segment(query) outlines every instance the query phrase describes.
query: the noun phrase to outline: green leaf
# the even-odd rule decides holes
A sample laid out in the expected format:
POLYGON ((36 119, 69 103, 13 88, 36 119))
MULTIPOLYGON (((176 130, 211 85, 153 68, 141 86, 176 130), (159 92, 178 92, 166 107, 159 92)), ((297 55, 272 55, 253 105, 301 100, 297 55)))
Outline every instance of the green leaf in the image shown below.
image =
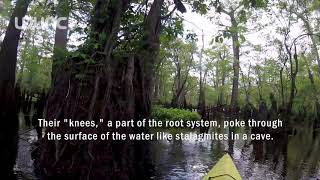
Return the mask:
POLYGON ((246 41, 246 40, 245 36, 241 34, 240 37, 240 43, 242 43, 246 41))
POLYGON ((219 37, 219 42, 222 43, 223 43, 223 40, 225 40, 221 37, 219 37))
POLYGON ((245 10, 241 10, 239 13, 239 18, 240 22, 246 22, 247 20, 246 11, 245 10))
POLYGON ((215 38, 215 42, 219 42, 219 36, 216 36, 215 38))

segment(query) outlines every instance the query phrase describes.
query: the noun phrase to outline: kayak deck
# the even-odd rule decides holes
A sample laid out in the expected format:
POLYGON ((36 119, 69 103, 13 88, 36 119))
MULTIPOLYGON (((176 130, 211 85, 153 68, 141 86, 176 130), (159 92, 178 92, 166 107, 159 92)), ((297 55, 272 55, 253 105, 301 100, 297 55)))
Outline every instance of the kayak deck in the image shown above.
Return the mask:
POLYGON ((225 154, 216 164, 208 173, 207 175, 203 177, 203 180, 242 180, 241 176, 236 167, 232 159, 229 154, 225 154))

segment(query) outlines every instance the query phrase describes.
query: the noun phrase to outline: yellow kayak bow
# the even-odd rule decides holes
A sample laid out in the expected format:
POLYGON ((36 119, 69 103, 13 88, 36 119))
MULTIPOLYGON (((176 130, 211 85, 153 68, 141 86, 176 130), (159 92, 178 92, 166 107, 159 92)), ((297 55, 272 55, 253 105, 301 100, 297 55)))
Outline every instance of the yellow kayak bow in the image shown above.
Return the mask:
POLYGON ((206 176, 203 177, 203 180, 242 180, 241 176, 234 163, 232 159, 229 154, 225 154, 216 164, 209 172, 206 176))

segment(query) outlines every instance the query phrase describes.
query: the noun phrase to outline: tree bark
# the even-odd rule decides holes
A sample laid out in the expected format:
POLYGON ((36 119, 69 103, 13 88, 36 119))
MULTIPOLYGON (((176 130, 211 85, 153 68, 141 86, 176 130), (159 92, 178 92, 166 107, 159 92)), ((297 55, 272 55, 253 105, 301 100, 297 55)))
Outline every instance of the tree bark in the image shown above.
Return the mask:
POLYGON ((205 119, 205 108, 206 104, 205 99, 205 92, 204 85, 205 75, 203 75, 202 62, 203 58, 204 46, 204 34, 202 29, 202 37, 201 35, 202 41, 202 45, 199 59, 200 65, 199 69, 200 73, 199 82, 199 90, 198 109, 203 119, 204 117, 205 119))
POLYGON ((179 66, 178 70, 176 78, 175 76, 175 81, 173 85, 173 95, 172 99, 171 104, 173 107, 181 107, 183 104, 183 91, 185 91, 185 87, 188 77, 188 70, 182 82, 181 72, 181 68, 179 66))
MULTIPOLYGON (((232 86, 231 106, 233 109, 237 108, 238 104, 238 94, 239 78, 240 60, 239 61, 240 55, 240 49, 239 36, 237 31, 233 32, 232 33, 232 37, 233 55, 233 73, 234 71, 232 86)), ((236 21, 233 12, 230 15, 231 21, 233 29, 235 29, 239 26, 238 25, 236 21)))
POLYGON ((296 46, 295 48, 295 52, 292 60, 292 56, 291 49, 290 50, 286 44, 286 49, 289 57, 290 67, 290 82, 291 80, 290 95, 289 100, 287 106, 287 113, 288 115, 291 114, 293 105, 293 103, 296 93, 296 78, 298 71, 298 60, 296 46), (294 63, 293 61, 294 59, 294 63))
MULTIPOLYGON (((184 106, 184 97, 186 90, 186 84, 189 76, 189 72, 191 68, 193 60, 193 52, 191 52, 191 57, 187 67, 186 68, 184 75, 182 75, 182 66, 179 59, 178 54, 174 57, 174 59, 177 70, 172 89, 173 93, 173 94, 171 102, 171 106, 174 107, 180 107, 184 106)), ((178 53, 177 51, 176 53, 178 53)))
MULTIPOLYGON (((220 51, 219 54, 219 58, 217 62, 217 71, 216 75, 218 78, 220 73, 221 75, 221 85, 219 89, 218 87, 219 92, 218 90, 219 94, 218 99, 218 103, 217 103, 219 106, 224 104, 225 103, 224 100, 224 88, 227 74, 225 69, 223 66, 219 72, 219 68, 221 62, 222 64, 224 60, 225 62, 226 54, 225 50, 223 51, 223 55, 220 51)), ((219 81, 220 80, 217 80, 217 85, 219 81)))
POLYGON ((280 80, 281 92, 281 107, 284 108, 285 104, 284 89, 283 77, 283 73, 284 67, 281 67, 279 75, 280 80))
POLYGON ((306 30, 309 35, 310 38, 312 43, 312 53, 315 58, 317 62, 318 68, 318 72, 320 76, 320 57, 317 47, 316 38, 315 40, 313 30, 307 18, 303 16, 303 14, 296 13, 296 14, 303 22, 306 30))
MULTIPOLYGON (((159 49, 159 38, 161 27, 161 11, 163 0, 154 0, 146 19, 143 33, 142 46, 136 49, 135 53, 119 55, 112 54, 114 43, 117 37, 122 16, 127 9, 130 2, 126 0, 113 0, 109 1, 97 0, 92 21, 92 28, 94 33, 90 35, 89 42, 95 42, 100 38, 96 34, 106 33, 107 37, 103 45, 103 55, 89 51, 83 50, 94 58, 96 63, 87 65, 84 60, 77 58, 67 62, 57 74, 56 83, 51 90, 47 102, 46 119, 57 119, 70 118, 74 120, 97 120, 101 118, 105 121, 128 120, 140 120, 150 116, 154 69, 159 49), (84 78, 78 79, 77 74, 84 73, 84 78), (85 68, 86 72, 80 71, 85 68)), ((36 164, 41 167, 43 179, 74 179, 85 180, 92 179, 96 180, 105 179, 150 179, 152 169, 147 142, 126 140, 121 141, 105 140, 88 142, 50 141, 44 138, 41 144, 36 164)), ((48 128, 47 132, 61 133, 72 132, 97 133, 116 132, 126 134, 144 132, 145 128, 130 127, 117 129, 100 124, 98 128, 70 128, 64 125, 57 128, 48 128)))
POLYGON ((6 179, 14 179, 13 171, 13 167, 15 163, 17 151, 18 135, 18 119, 17 112, 18 114, 17 104, 15 98, 16 94, 15 89, 15 85, 17 57, 17 49, 21 32, 21 30, 15 27, 15 20, 16 18, 21 26, 22 22, 22 18, 26 15, 28 6, 30 4, 30 0, 18 0, 12 15, 3 41, 1 45, 0 56, 0 122, 1 120, 0 142, 6 145, 0 149, 0 158, 2 162, 2 167, 0 170, 1 178, 6 179))
POLYGON ((224 72, 222 72, 222 77, 220 91, 219 89, 220 93, 219 91, 218 105, 223 105, 225 103, 224 100, 225 102, 224 97, 224 89, 226 77, 226 73, 224 72))

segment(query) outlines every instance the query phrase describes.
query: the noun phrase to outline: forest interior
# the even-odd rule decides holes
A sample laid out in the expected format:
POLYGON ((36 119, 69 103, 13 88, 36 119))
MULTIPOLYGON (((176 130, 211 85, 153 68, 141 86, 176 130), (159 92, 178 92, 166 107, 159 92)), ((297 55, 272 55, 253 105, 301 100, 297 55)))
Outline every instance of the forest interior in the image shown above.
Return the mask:
POLYGON ((320 179, 320 30, 320 0, 0 0, 0 141, 3 145, 0 149, 0 179, 83 180, 118 179, 201 179, 226 152, 230 154, 240 174, 243 179, 320 179), (87 134, 120 133, 125 135, 154 133, 163 140, 132 140, 128 138, 121 140, 49 140, 46 134, 76 134, 87 134), (71 119, 77 121, 85 120, 86 127, 78 124, 73 127, 65 123, 41 126, 40 119, 56 120, 71 119), (144 119, 153 119, 159 127, 170 119, 167 128, 154 128, 130 125, 144 119), (220 140, 184 140, 188 137, 203 137, 215 133, 220 140), (251 138, 233 139, 234 134, 249 134, 251 138), (118 125, 102 125, 103 120, 118 125), (127 123, 117 124, 118 119, 127 123), (184 128, 183 123, 192 128, 184 128), (240 126, 231 126, 233 122, 240 126))

